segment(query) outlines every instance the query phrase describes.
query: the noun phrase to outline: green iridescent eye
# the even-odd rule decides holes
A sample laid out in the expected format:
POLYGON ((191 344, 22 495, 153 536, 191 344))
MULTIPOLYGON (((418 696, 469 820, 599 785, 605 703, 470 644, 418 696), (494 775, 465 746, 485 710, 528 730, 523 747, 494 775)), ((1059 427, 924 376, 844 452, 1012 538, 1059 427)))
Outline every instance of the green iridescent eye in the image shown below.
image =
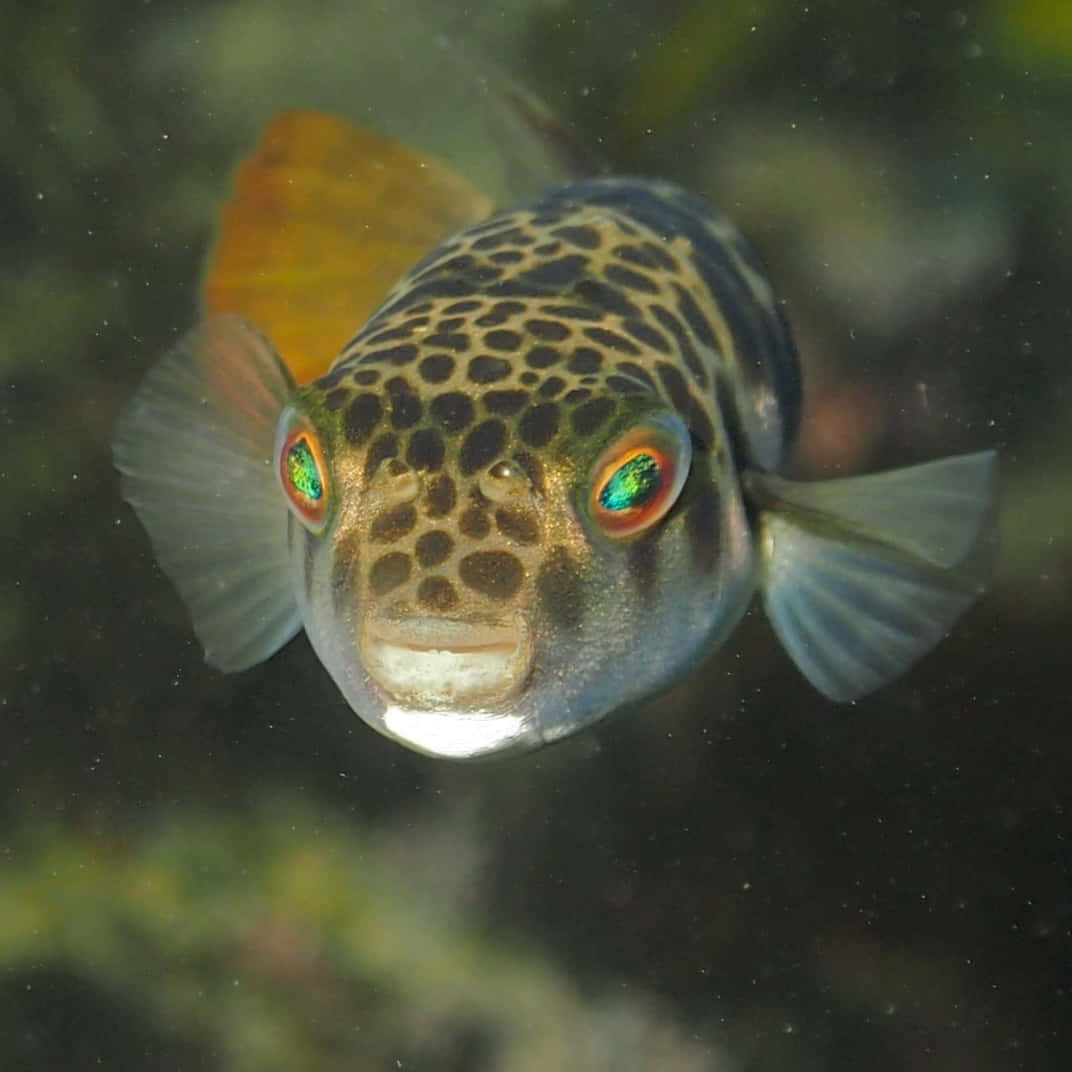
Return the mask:
POLYGON ((329 476, 320 442, 314 430, 292 411, 288 411, 281 421, 278 437, 278 470, 281 483, 293 511, 302 523, 313 532, 321 531, 326 521, 329 496, 329 476))
POLYGON ((599 494, 599 503, 605 510, 620 511, 641 507, 657 493, 661 483, 659 463, 648 452, 640 452, 619 467, 605 484, 599 494))
POLYGON ((649 529, 665 517, 681 492, 691 460, 691 443, 683 423, 676 415, 668 414, 652 418, 646 423, 630 430, 602 454, 594 469, 590 505, 591 514, 606 534, 616 539, 626 539, 649 529))
POLYGON ((285 462, 289 481, 294 490, 304 498, 311 501, 319 501, 323 496, 323 485, 316 459, 307 439, 303 436, 291 445, 287 453, 285 462))

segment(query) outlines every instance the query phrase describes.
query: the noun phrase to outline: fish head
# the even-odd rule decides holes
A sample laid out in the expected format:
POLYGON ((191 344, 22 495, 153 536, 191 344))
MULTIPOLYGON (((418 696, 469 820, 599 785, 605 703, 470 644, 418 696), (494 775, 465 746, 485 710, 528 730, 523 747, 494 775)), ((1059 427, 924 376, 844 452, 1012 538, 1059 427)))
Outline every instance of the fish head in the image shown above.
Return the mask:
POLYGON ((696 451, 687 423, 663 398, 640 383, 611 390, 557 383, 541 392, 538 384, 433 386, 416 370, 359 362, 301 388, 280 420, 275 452, 279 478, 291 507, 289 536, 300 609, 312 644, 354 710, 376 729, 430 755, 467 757, 546 744, 661 686, 707 645, 732 588, 736 599, 751 556, 737 483, 720 496, 708 448, 696 451))

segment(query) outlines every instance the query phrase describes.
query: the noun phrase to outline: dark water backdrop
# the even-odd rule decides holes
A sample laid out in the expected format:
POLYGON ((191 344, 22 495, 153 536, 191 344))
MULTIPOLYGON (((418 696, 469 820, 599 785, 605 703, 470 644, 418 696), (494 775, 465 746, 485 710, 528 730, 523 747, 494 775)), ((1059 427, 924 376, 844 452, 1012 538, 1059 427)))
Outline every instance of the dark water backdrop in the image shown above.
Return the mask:
POLYGON ((264 119, 281 105, 324 107, 407 134, 487 175, 497 167, 494 139, 450 100, 466 71, 430 63, 413 28, 371 2, 27 2, 0 5, 0 469, 5 505, 0 517, 0 1067, 7 1069, 375 1069, 1054 1070, 1072 1067, 1069 651, 1072 571, 1072 256, 1072 7, 1060 0, 818 1, 580 0, 414 5, 417 17, 524 80, 619 169, 672 176, 723 205, 753 237, 787 303, 806 365, 807 411, 797 471, 853 471, 994 445, 1003 450, 1003 549, 991 593, 909 677, 851 708, 832 707, 803 684, 757 613, 700 675, 643 709, 541 754, 473 767, 425 760, 372 733, 349 712, 303 639, 251 673, 226 678, 205 667, 179 604, 118 492, 107 445, 117 411, 146 368, 193 319, 198 267, 231 169, 264 119))

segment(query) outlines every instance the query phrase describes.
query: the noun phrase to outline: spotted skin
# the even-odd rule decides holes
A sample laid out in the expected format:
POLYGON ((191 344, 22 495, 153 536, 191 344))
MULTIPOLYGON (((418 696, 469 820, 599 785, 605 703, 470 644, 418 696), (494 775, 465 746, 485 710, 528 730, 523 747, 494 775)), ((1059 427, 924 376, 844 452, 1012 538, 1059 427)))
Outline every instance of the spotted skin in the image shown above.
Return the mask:
MULTIPOLYGON (((327 443, 335 484, 349 490, 323 540, 333 553, 302 556, 303 614, 315 645, 320 589, 329 585, 333 610, 354 633, 368 614, 390 622, 440 618, 475 623, 504 623, 525 615, 540 650, 523 688, 531 691, 563 659, 564 644, 587 644, 610 603, 609 586, 624 580, 629 604, 614 612, 620 619, 651 611, 689 582, 699 594, 681 616, 691 650, 733 624, 753 590, 750 575, 739 583, 731 574, 750 570, 736 472, 745 465, 769 470, 779 463, 797 422, 801 397, 795 354, 786 325, 752 253, 727 220, 674 185, 640 180, 594 180, 555 189, 533 204, 492 217, 458 234, 427 255, 395 287, 325 375, 299 390, 297 401, 327 443), (667 522, 626 547, 613 547, 580 518, 591 463, 606 443, 652 410, 674 411, 684 420, 693 447, 692 473, 667 522), (506 462, 520 474, 513 495, 497 503, 486 474, 506 462)), ((637 680, 649 692, 667 675, 654 651, 637 680)), ((534 733, 553 736, 547 717, 537 712, 534 733)), ((564 688, 560 703, 580 703, 586 694, 564 688)), ((627 657, 625 632, 616 640, 619 656, 627 657)), ((602 685, 593 704, 607 705, 602 685)))
POLYGON ((892 680, 938 642, 982 589, 995 523, 995 452, 982 451, 882 473, 807 484, 776 475, 801 414, 796 354, 779 306, 753 254, 726 218, 669 182, 603 178, 564 186, 494 216, 487 198, 435 160, 314 113, 288 113, 273 120, 237 182, 203 286, 207 316, 150 370, 118 421, 113 447, 124 494, 146 527, 162 567, 182 595, 209 662, 227 672, 267 659, 302 628, 353 711, 378 731, 432 756, 468 758, 536 747, 571 734, 678 681, 725 642, 757 594, 782 645, 809 681, 833 701, 853 700, 892 680), (425 253, 385 297, 381 285, 425 253), (328 364, 351 319, 360 329, 328 364))

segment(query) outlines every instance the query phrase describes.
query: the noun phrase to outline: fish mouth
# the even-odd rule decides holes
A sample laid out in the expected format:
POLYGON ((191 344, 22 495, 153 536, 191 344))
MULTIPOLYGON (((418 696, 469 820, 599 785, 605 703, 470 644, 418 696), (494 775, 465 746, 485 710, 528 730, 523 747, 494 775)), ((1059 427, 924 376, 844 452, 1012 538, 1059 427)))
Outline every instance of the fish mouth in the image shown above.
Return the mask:
POLYGON ((363 664, 371 677, 396 703, 427 710, 472 709, 503 701, 520 689, 532 663, 528 631, 521 623, 493 624, 433 618, 412 618, 397 620, 373 619, 366 624, 361 640, 363 664))

